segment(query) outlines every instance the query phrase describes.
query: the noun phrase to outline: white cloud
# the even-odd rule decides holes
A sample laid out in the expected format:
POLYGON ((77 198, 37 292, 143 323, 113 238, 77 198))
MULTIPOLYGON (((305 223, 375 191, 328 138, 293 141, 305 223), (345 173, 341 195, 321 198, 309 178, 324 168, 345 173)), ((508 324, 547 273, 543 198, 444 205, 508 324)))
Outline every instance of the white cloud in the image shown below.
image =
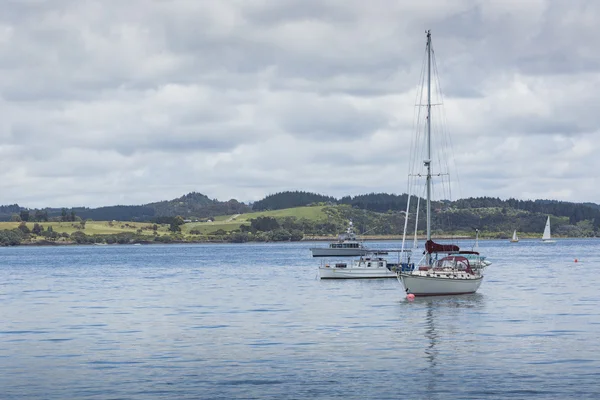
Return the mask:
POLYGON ((176 197, 197 190, 212 198, 254 200, 281 190, 300 189, 338 196, 376 191, 404 192, 416 91, 424 55, 425 29, 432 29, 448 124, 461 179, 462 195, 595 201, 599 119, 600 59, 594 41, 599 35, 600 4, 583 1, 561 2, 538 0, 505 2, 471 0, 418 2, 282 0, 203 2, 188 0, 156 1, 6 1, 0 21, 0 204, 18 203, 27 207, 138 204, 176 197))

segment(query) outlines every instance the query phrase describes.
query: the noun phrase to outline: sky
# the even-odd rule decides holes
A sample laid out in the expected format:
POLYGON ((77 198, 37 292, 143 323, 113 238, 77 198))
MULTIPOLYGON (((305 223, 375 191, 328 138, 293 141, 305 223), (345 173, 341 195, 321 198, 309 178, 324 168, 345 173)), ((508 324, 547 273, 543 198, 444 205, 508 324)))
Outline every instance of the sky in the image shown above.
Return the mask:
POLYGON ((600 137, 600 2, 577 0, 517 0, 513 1, 445 0, 407 1, 375 0, 4 0, 0 20, 0 204, 15 204, 32 208, 141 204, 175 198, 194 190, 220 200, 254 201, 283 190, 303 190, 339 197, 373 192, 406 193, 410 142, 415 136, 415 100, 423 64, 427 29, 431 30, 446 118, 445 127, 450 135, 461 187, 454 197, 489 197, 597 202, 600 137))

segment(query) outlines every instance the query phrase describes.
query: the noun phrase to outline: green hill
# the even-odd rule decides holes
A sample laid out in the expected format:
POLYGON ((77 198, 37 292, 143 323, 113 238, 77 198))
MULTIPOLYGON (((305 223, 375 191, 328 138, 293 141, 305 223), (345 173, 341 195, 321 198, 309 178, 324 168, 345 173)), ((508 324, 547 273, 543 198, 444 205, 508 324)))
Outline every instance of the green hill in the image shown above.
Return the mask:
MULTIPOLYGON (((144 222, 170 225, 177 215, 186 223, 181 226, 182 232, 197 235, 212 233, 255 233, 267 226, 287 232, 302 232, 307 235, 333 235, 345 230, 350 219, 359 233, 374 235, 400 235, 404 225, 404 214, 407 198, 406 194, 373 193, 339 198, 301 191, 289 191, 270 195, 254 204, 254 209, 236 200, 220 201, 200 193, 192 192, 178 198, 141 205, 100 207, 96 208, 57 208, 29 209, 14 205, 0 206, 0 221, 57 222, 76 222, 82 220, 144 222)), ((523 200, 480 197, 446 201, 432 202, 432 223, 437 235, 457 234, 470 236, 477 228, 484 237, 508 237, 515 229, 522 235, 541 235, 546 218, 550 214, 554 234, 558 236, 583 237, 600 235, 600 206, 593 203, 577 203, 549 200, 523 200)), ((423 232, 425 228, 425 201, 420 201, 418 231, 423 232)), ((416 203, 413 198, 410 214, 414 216, 416 203)), ((409 232, 414 230, 412 217, 408 225, 409 232)))
MULTIPOLYGON (((288 229, 298 229, 307 235, 335 235, 345 230, 348 221, 352 221, 358 234, 379 235, 401 235, 404 227, 404 212, 389 211, 384 213, 361 209, 342 204, 343 205, 300 207, 235 215, 219 216, 209 222, 189 223, 184 226, 185 233, 195 231, 204 234, 215 232, 224 232, 228 233, 244 230, 243 226, 249 227, 254 219, 269 217, 277 220, 279 225, 288 229)), ((522 237, 536 237, 542 234, 548 214, 516 209, 495 207, 484 207, 463 209, 448 206, 444 208, 436 207, 432 213, 432 223, 435 235, 442 236, 454 235, 463 236, 474 236, 475 230, 479 230, 481 237, 496 238, 509 238, 515 228, 522 237)), ((573 224, 569 217, 552 215, 551 220, 554 235, 566 237, 590 237, 599 234, 595 219, 584 219, 573 224)), ((424 210, 420 210, 418 232, 425 234, 426 224, 424 210)), ((414 222, 411 217, 408 224, 408 232, 414 232, 414 222)))
POLYGON ((88 219, 102 221, 122 221, 151 222, 160 217, 173 217, 179 215, 184 218, 197 219, 229 214, 251 212, 251 207, 234 199, 227 201, 212 200, 200 193, 193 192, 175 199, 156 202, 143 205, 120 205, 91 208, 85 207, 30 209, 16 205, 0 206, 0 221, 11 221, 15 215, 21 216, 21 212, 25 212, 30 216, 28 220, 45 222, 49 219, 59 219, 69 222, 69 218, 64 218, 65 214, 69 217, 73 214, 84 220, 88 219))
POLYGON ((322 221, 327 221, 327 215, 324 211, 326 207, 322 206, 315 206, 313 207, 299 207, 270 211, 252 212, 244 214, 239 214, 218 216, 210 221, 200 222, 194 222, 185 224, 183 228, 184 232, 198 231, 204 234, 222 230, 226 232, 231 232, 240 229, 241 225, 250 225, 252 220, 261 217, 270 217, 282 220, 289 218, 297 220, 306 220, 315 223, 322 221))
POLYGON ((147 204, 146 207, 154 209, 154 215, 158 217, 161 216, 175 216, 179 215, 185 218, 191 217, 199 218, 212 217, 218 215, 243 213, 251 211, 250 207, 233 199, 226 201, 211 200, 207 196, 200 193, 192 192, 176 199, 147 204))

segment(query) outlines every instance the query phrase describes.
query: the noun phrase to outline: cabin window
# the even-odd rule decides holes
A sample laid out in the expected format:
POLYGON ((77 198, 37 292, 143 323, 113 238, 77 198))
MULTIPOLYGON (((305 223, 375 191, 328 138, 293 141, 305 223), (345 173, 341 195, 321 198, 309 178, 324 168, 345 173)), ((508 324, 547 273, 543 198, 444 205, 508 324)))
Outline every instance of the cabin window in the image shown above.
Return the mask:
POLYGON ((371 267, 371 262, 368 262, 367 265, 367 267, 371 267))

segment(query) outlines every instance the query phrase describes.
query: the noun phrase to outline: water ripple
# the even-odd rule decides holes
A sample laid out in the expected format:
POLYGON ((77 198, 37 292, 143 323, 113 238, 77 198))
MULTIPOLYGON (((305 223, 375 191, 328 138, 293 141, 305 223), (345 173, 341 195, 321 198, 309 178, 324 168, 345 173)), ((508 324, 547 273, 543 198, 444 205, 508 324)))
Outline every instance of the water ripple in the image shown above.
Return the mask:
MULTIPOLYGON (((581 278, 582 265, 572 265, 573 255, 586 254, 585 269, 600 265, 600 241, 590 240, 562 240, 550 249, 527 239, 509 247, 504 241, 481 241, 480 248, 493 262, 477 295, 406 300, 397 281, 322 281, 315 279, 317 264, 308 251, 315 243, 298 243, 221 245, 89 246, 22 248, 0 248, 0 281, 2 304, 0 308, 0 383, 2 399, 195 399, 199 398, 312 399, 416 398, 447 399, 484 398, 596 398, 600 390, 600 344, 596 338, 600 319, 600 275, 588 274, 581 278)), ((385 249, 390 242, 371 244, 385 249)))

